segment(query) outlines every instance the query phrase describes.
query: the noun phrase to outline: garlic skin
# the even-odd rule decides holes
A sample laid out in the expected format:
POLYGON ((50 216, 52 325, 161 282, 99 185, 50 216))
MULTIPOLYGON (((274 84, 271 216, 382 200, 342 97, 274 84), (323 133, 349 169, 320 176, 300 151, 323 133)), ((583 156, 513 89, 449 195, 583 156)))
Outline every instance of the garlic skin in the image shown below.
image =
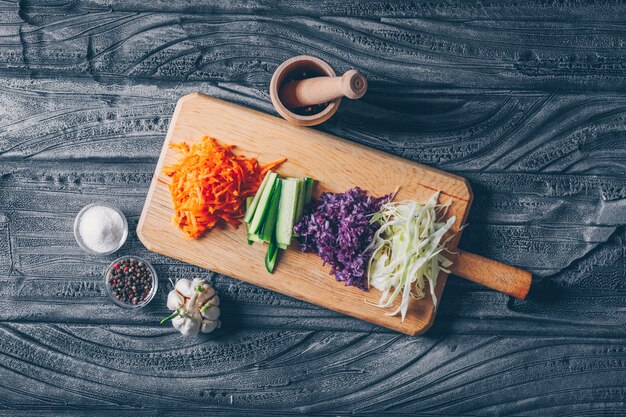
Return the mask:
POLYGON ((216 293, 215 289, 202 279, 197 278, 192 281, 185 279, 181 279, 176 282, 175 287, 168 295, 167 304, 168 309, 177 312, 172 315, 172 324, 183 336, 195 336, 201 333, 209 333, 221 326, 219 319, 220 313, 219 305, 220 301, 216 293))
POLYGON ((179 316, 172 319, 172 323, 175 328, 184 336, 194 336, 198 334, 200 329, 201 324, 201 320, 194 319, 190 316, 184 317, 179 316))
POLYGON ((216 294, 211 300, 211 305, 215 306, 219 306, 220 304, 220 300, 218 295, 216 294))
POLYGON ((187 279, 181 279, 176 282, 175 289, 176 290, 183 295, 183 296, 188 298, 192 296, 194 292, 194 287, 192 281, 191 281, 187 279))
MULTIPOLYGON (((216 294, 215 290, 211 287, 209 285, 205 284, 203 287, 204 292, 199 294, 198 293, 197 302, 204 304, 207 301, 212 299, 213 298, 217 297, 216 294)), ((213 301, 212 304, 214 304, 213 301)))
POLYGON ((218 319, 220 315, 220 311, 219 307, 215 306, 211 306, 203 312, 201 312, 202 317, 211 320, 216 320, 218 319))
POLYGON ((167 302, 167 308, 172 311, 177 309, 179 305, 183 300, 178 294, 175 290, 170 292, 168 295, 167 302))
POLYGON ((204 333, 209 333, 218 328, 219 328, 220 321, 203 320, 202 323, 201 328, 201 332, 204 333))

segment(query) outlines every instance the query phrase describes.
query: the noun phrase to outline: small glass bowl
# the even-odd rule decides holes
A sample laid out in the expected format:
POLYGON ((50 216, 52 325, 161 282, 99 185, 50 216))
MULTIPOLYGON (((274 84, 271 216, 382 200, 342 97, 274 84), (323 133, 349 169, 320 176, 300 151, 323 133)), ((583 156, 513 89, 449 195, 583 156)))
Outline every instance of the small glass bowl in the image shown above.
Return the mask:
POLYGON ((75 218, 73 226, 74 236, 76 241, 81 249, 85 252, 92 255, 106 256, 115 252, 121 248, 126 241, 128 234, 128 223, 124 214, 117 208, 111 205, 104 203, 92 203, 82 208, 75 218), (124 228, 124 232, 117 247, 113 250, 106 252, 98 252, 91 249, 83 242, 79 231, 80 221, 84 213, 89 209, 97 206, 103 206, 114 210, 121 216, 124 228))
POLYGON ((104 282, 107 294, 114 303, 123 308, 132 309, 138 309, 148 305, 155 295, 158 288, 158 280, 156 272, 151 264, 142 258, 130 255, 125 255, 116 259, 109 265, 104 274, 104 282), (125 303, 116 299, 114 295, 108 280, 109 275, 115 264, 117 264, 126 259, 134 259, 135 261, 144 263, 150 272, 152 277, 152 288, 145 301, 134 305, 130 303, 125 303))

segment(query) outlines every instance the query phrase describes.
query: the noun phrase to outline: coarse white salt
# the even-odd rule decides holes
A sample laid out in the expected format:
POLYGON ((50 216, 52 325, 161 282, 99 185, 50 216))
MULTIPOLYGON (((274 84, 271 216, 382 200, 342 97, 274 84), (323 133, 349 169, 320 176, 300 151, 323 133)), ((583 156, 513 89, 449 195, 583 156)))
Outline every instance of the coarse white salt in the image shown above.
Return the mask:
POLYGON ((79 234, 84 245, 93 251, 103 253, 110 252, 116 250, 127 233, 124 220, 120 214, 115 210, 109 207, 103 206, 93 206, 85 211, 80 218, 79 223, 79 234))

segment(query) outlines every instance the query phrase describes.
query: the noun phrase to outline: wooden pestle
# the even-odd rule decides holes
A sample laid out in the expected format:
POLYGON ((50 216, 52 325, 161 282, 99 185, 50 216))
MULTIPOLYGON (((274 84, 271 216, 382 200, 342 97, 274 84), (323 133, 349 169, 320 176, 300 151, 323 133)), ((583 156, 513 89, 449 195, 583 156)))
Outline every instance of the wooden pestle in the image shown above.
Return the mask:
POLYGON ((287 108, 295 108, 320 104, 328 102, 345 96, 351 99, 357 99, 362 97, 365 93, 367 89, 367 81, 363 75, 355 70, 350 70, 340 77, 335 77, 323 76, 288 82, 281 87, 279 93, 280 99, 287 108))

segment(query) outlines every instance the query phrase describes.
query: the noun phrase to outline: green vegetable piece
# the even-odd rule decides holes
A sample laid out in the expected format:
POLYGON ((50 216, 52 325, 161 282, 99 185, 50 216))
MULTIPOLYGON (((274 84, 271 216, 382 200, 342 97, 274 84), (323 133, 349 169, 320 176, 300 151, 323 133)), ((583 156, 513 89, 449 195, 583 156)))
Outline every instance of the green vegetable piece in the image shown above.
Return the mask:
POLYGON ((163 324, 168 321, 180 315, 180 310, 177 309, 175 312, 168 316, 164 318, 160 321, 160 324, 163 324))
MULTIPOLYGON (((247 240, 248 244, 248 245, 252 245, 255 242, 260 243, 264 242, 263 241, 259 235, 259 234, 250 233, 250 228, 248 223, 246 223, 247 240)), ((249 208, 251 203, 253 199, 253 197, 247 197, 246 200, 246 207, 249 208)))
MULTIPOLYGON (((296 180, 297 182, 297 194, 298 194, 297 198, 296 211, 294 217, 294 225, 297 223, 303 212, 304 206, 304 197, 306 184, 304 178, 300 178, 296 180)), ((295 233, 293 233, 294 236, 299 236, 295 233)))
MULTIPOLYGON (((247 214, 249 210, 254 197, 247 197, 246 200, 246 214, 247 214)), ((253 241, 254 242, 250 237, 249 229, 249 225, 250 224, 246 223, 246 233, 248 237, 247 239, 248 245, 252 245, 253 241)))
POLYGON ((296 223, 299 219, 303 211, 304 207, 304 203, 306 188, 306 183, 304 178, 297 179, 298 183, 298 202, 295 219, 294 218, 294 223, 296 223))
POLYGON ((276 243, 275 239, 271 239, 268 248, 265 259, 265 264, 266 268, 269 273, 273 273, 277 262, 279 249, 276 243))
POLYGON ((274 173, 271 173, 258 202, 257 206, 250 225, 249 231, 254 234, 258 234, 260 233, 270 205, 272 194, 275 189, 275 183, 278 179, 278 174, 274 173))
POLYGON ((310 203, 312 199, 312 195, 314 184, 314 179, 309 177, 307 177, 303 180, 305 180, 305 187, 304 202, 304 206, 306 206, 310 203))
POLYGON ((200 285, 198 285, 194 287, 195 292, 202 293, 204 292, 204 288, 200 285))
POLYGON ((262 240, 266 243, 271 243, 275 234, 275 228, 277 219, 280 197, 282 182, 283 181, 277 180, 273 191, 269 209, 263 226, 263 230, 261 234, 262 240))
POLYGON ((256 234, 252 233, 248 235, 248 241, 252 243, 249 244, 256 243, 264 243, 264 242, 261 236, 258 234, 256 234))
POLYGON ((247 223, 251 222, 255 213, 259 201, 265 187, 273 171, 268 171, 261 183, 258 190, 249 206, 247 206, 246 213, 243 220, 247 223))
POLYGON ((276 242, 280 248, 285 248, 290 244, 292 237, 298 194, 298 181, 292 178, 281 180, 282 182, 276 227, 276 242))

